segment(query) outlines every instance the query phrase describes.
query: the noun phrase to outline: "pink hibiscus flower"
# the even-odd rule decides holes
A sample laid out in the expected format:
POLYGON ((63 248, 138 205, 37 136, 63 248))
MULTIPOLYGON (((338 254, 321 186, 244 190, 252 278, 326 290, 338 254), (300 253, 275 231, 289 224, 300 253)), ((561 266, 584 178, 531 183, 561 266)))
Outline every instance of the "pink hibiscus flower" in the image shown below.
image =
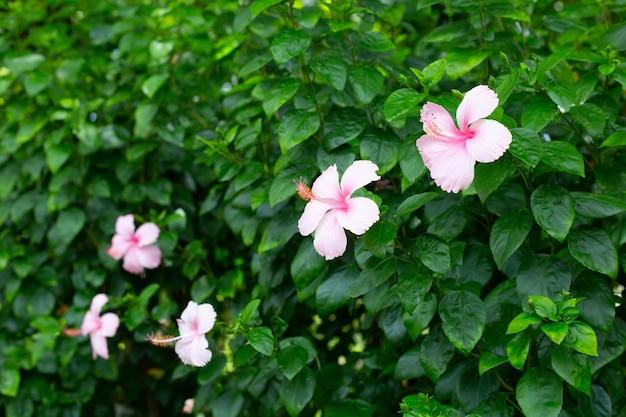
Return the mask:
POLYGON ((100 312, 104 304, 108 303, 108 297, 104 294, 97 294, 92 300, 90 310, 86 313, 81 326, 81 332, 84 336, 89 335, 92 349, 92 355, 94 360, 99 356, 108 360, 108 348, 106 338, 114 336, 119 326, 119 317, 113 313, 106 313, 100 317, 100 312))
POLYGON ((498 107, 498 98, 496 93, 486 86, 479 85, 466 93, 456 112, 457 127, 449 113, 440 105, 428 101, 421 110, 421 120, 425 134, 417 140, 416 145, 436 184, 446 191, 455 193, 470 186, 474 177, 474 166, 476 162, 486 163, 495 161, 503 155, 511 143, 512 135, 506 127, 497 121, 485 119, 498 107))
POLYGON ((177 322, 180 335, 177 337, 148 335, 148 340, 153 344, 159 346, 166 346, 176 341, 175 350, 183 363, 188 365, 197 366, 204 366, 212 359, 212 353, 208 348, 208 342, 204 335, 214 327, 216 319, 216 313, 212 305, 207 303, 199 305, 193 301, 190 301, 177 322))
POLYGON ((116 224, 116 233, 112 239, 112 245, 107 251, 108 255, 118 260, 124 256, 123 268, 127 271, 135 274, 139 274, 143 272, 144 268, 151 269, 158 267, 161 261, 161 252, 159 248, 153 244, 158 238, 160 232, 157 226, 152 223, 146 223, 140 226, 135 232, 134 217, 131 213, 127 215, 118 217, 116 224))
POLYGON ((296 184, 299 196, 308 202, 298 224, 301 235, 308 236, 315 230, 314 247, 319 254, 330 260, 342 255, 346 251, 347 244, 346 229, 357 235, 365 233, 379 218, 379 209, 376 203, 370 199, 363 197, 350 197, 354 191, 381 178, 376 173, 379 167, 370 161, 363 160, 354 162, 344 173, 340 183, 336 164, 330 166, 317 178, 310 190, 302 181, 296 184))

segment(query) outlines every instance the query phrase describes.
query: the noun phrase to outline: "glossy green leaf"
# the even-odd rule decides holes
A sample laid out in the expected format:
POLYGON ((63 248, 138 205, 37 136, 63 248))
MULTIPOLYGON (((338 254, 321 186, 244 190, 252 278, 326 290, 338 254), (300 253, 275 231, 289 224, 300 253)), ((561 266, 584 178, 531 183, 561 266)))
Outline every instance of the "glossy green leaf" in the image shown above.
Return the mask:
POLYGON ((626 146, 626 131, 617 131, 608 136, 602 143, 600 147, 626 146))
POLYGON ((569 231, 573 223, 575 215, 574 204, 567 190, 562 187, 555 185, 541 185, 531 194, 531 209, 536 221, 547 233, 558 241, 562 243, 569 231))
POLYGON ((330 56, 326 57, 314 58, 309 63, 309 65, 314 72, 320 77, 331 85, 335 89, 341 91, 344 89, 347 78, 348 71, 347 66, 342 59, 334 56, 330 56))
POLYGON ((397 210, 394 216, 402 216, 413 212, 425 204, 439 196, 439 194, 435 192, 426 192, 410 196, 406 199, 399 205, 397 210))
POLYGON ((596 334, 592 328, 586 323, 578 321, 575 321, 569 324, 569 330, 565 342, 575 350, 586 355, 593 356, 598 356, 598 343, 596 334))
POLYGON ((426 95, 418 93, 414 90, 405 88, 393 92, 387 99, 384 106, 384 113, 385 117, 393 126, 400 127, 404 126, 407 117, 414 117, 419 115, 420 109, 419 105, 426 95))
POLYGON ((266 117, 270 118, 277 110, 294 96, 300 87, 300 83, 297 79, 288 78, 286 79, 280 79, 264 92, 263 99, 263 107, 266 117))
MULTIPOLYGON (((542 295, 549 298, 554 297, 561 292, 569 290, 572 278, 572 275, 567 264, 557 257, 541 254, 539 255, 534 255, 524 259, 516 277, 517 286, 517 290, 520 300, 527 300, 529 296, 538 295, 542 295)), ((527 302, 522 301, 524 305, 527 302)))
POLYGON ((326 260, 316 252, 312 239, 304 239, 301 243, 290 265, 290 272, 297 290, 302 290, 312 282, 323 271, 326 266, 326 260))
POLYGON ((86 217, 83 211, 78 209, 67 209, 69 210, 62 211, 53 225, 49 230, 47 235, 49 240, 52 245, 59 247, 59 253, 61 253, 65 247, 70 244, 82 229, 86 221, 86 217))
POLYGON ((363 399, 344 399, 337 401, 332 401, 324 405, 324 417, 372 417, 374 411, 374 407, 363 399))
POLYGON ((250 6, 250 11, 253 17, 255 17, 268 8, 274 5, 281 3, 284 0, 255 0, 250 6))
POLYGON ((308 354, 306 350, 300 346, 295 345, 280 350, 277 355, 277 359, 278 367, 283 373, 288 380, 292 380, 305 366, 308 359, 308 354))
POLYGON ((539 295, 530 295, 528 298, 528 304, 532 311, 542 318, 547 319, 554 321, 558 320, 557 319, 557 307, 555 303, 549 298, 545 296, 539 295))
POLYGON ((532 227, 532 217, 527 209, 523 209, 510 212, 496 220, 492 227, 490 236, 489 245, 495 261, 500 269, 504 262, 519 248, 526 238, 532 227))
POLYGON ((21 375, 19 369, 15 363, 9 361, 5 361, 0 369, 0 393, 5 396, 10 397, 16 397, 18 392, 21 380, 21 375))
POLYGON ((430 63, 421 71, 415 68, 410 68, 417 78, 420 83, 424 86, 429 86, 437 84, 441 79, 445 72, 447 63, 446 59, 439 59, 430 63))
POLYGON ((375 96, 380 93, 383 86, 384 77, 376 68, 368 66, 358 65, 353 67, 349 70, 348 77, 351 86, 358 101, 363 104, 369 104, 375 96))
POLYGON ((560 346, 555 346, 551 352, 551 363, 552 367, 557 374, 573 387, 590 396, 591 384, 591 369, 589 361, 589 357, 576 352, 572 352, 560 346))
POLYGON ((363 111, 355 108, 348 107, 339 109, 332 114, 325 120, 324 131, 324 144, 328 150, 332 150, 355 139, 361 134, 368 124, 367 120, 363 111))
POLYGON ((485 202, 488 197, 510 176, 514 174, 515 168, 505 153, 505 156, 491 163, 481 164, 477 164, 475 168, 475 176, 473 184, 481 201, 485 202))
POLYGON ((42 92, 49 85, 52 80, 51 74, 36 71, 31 73, 30 73, 24 77, 24 87, 28 96, 33 97, 42 92))
POLYGON ((427 171, 427 169, 420 154, 417 149, 414 140, 405 140, 400 146, 399 153, 401 156, 399 159, 399 164, 404 177, 402 183, 402 189, 403 191, 423 176, 427 171))
POLYGON ((246 336, 252 347, 256 350, 262 354, 267 356, 271 356, 273 352, 275 344, 274 336, 270 328, 262 326, 254 329, 249 332, 246 336))
POLYGON ((279 388, 279 396, 285 408, 291 417, 295 417, 299 415, 313 396, 316 385, 316 378, 314 372, 307 367, 306 367, 290 380, 287 379, 283 381, 279 388))
POLYGON ((626 211, 626 202, 617 198, 607 195, 589 193, 576 191, 569 193, 573 199, 576 213, 587 217, 598 218, 607 217, 626 211))
POLYGON ((408 268, 399 273, 397 282, 395 288, 398 296, 402 305, 408 313, 412 313, 416 306, 424 300, 432 284, 432 274, 427 268, 424 267, 420 268, 408 268))
POLYGON ((442 321, 442 328, 451 343, 464 354, 467 355, 474 347, 482 335, 485 327, 486 316, 484 304, 480 298, 474 294, 467 291, 454 291, 449 293, 440 300, 438 311, 442 321))
POLYGON ((534 95, 527 102, 521 117, 521 126, 535 133, 542 131, 552 120, 557 114, 557 109, 554 103, 547 97, 543 95, 534 95))
POLYGON ((4 65, 13 73, 18 75, 24 72, 32 71, 39 67, 45 60, 45 58, 42 54, 36 53, 28 54, 11 58, 4 58, 4 65))
POLYGON ((322 316, 328 315, 334 312, 341 307, 349 303, 351 298, 349 290, 358 278, 359 272, 355 267, 345 267, 337 270, 321 284, 317 288, 315 296, 317 309, 318 313, 322 316))
POLYGON ((370 291, 377 287, 389 279, 397 270, 397 258, 393 257, 388 257, 382 260, 375 257, 373 257, 368 260, 359 277, 349 288, 349 295, 352 297, 357 297, 370 291))
POLYGON ((146 79, 142 84, 141 87, 142 92, 149 98, 153 98, 157 92, 169 78, 169 73, 164 73, 162 74, 155 74, 146 79))
POLYGON ((538 163, 540 161, 543 150, 541 141, 537 133, 527 128, 515 128, 511 130, 513 139, 509 149, 511 154, 531 167, 535 167, 538 163))
POLYGON ((489 56, 489 52, 484 52, 477 49, 455 49, 446 55, 446 71, 450 80, 455 80, 465 75, 480 64, 489 56))
POLYGON ((358 38, 357 44, 361 47, 370 50, 378 52, 382 52, 389 51, 395 49, 394 45, 383 33, 379 32, 366 32, 361 34, 358 38))
POLYGON ((285 63, 303 53, 309 46, 311 42, 311 37, 306 32, 294 29, 283 29, 273 38, 270 49, 276 63, 281 64, 285 63))
POLYGON ((570 327, 565 323, 561 322, 555 323, 549 323, 541 326, 542 331, 555 343, 558 345, 562 342, 566 335, 570 327))
POLYGON ((360 150, 362 159, 374 161, 380 169, 376 172, 381 175, 389 171, 397 164, 399 156, 400 140, 391 132, 378 129, 372 131, 368 131, 360 137, 360 150))
POLYGON ((434 326, 429 333, 424 339, 421 344, 420 351, 420 361, 427 375, 432 381, 436 383, 445 371, 454 354, 455 348, 448 339, 439 326, 434 326))
POLYGON ((617 277, 618 269, 618 262, 617 251, 613 243, 605 231, 602 229, 590 227, 581 227, 572 230, 567 242, 569 251, 574 258, 589 269, 605 274, 614 279, 617 277))
POLYGON ((557 417, 560 413, 563 401, 563 389, 562 382, 555 373, 545 368, 535 367, 526 370, 517 384, 516 389, 516 399, 522 410, 527 417, 557 417))
POLYGON ((483 375, 488 371, 506 362, 507 362, 507 358, 503 357, 487 351, 483 353, 480 357, 479 364, 479 375, 483 375))
POLYGON ((150 132, 152 122, 158 110, 158 104, 152 102, 144 101, 135 109, 135 122, 133 131, 133 135, 138 138, 146 138, 150 132))
POLYGON ((613 329, 615 321, 615 298, 611 283, 605 279, 601 279, 598 275, 592 274, 581 276, 572 284, 572 293, 583 299, 577 305, 580 309, 582 320, 593 327, 604 331, 609 332, 613 329))
POLYGON ((416 247, 420 261, 427 267, 433 271, 440 274, 444 274, 448 272, 451 266, 450 248, 443 240, 431 235, 421 235, 416 240, 416 247))
POLYGON ((282 116, 277 128, 281 148, 281 152, 285 153, 294 146, 310 137, 319 129, 320 121, 317 113, 304 110, 290 110, 282 116))
POLYGON ((430 293, 426 293, 411 312, 405 312, 403 316, 403 323, 410 337, 415 340, 420 336, 424 329, 428 327, 437 310, 437 299, 430 293))
POLYGON ((584 162, 581 154, 574 146, 567 142, 552 141, 554 142, 549 142, 543 143, 543 151, 541 157, 541 159, 544 163, 557 170, 585 177, 584 162))
POLYGON ((387 252, 387 249, 396 237, 397 227, 395 223, 380 221, 373 225, 362 237, 366 248, 376 257, 383 258, 387 252))
POLYGON ((595 138, 597 137, 601 137, 604 131, 606 119, 606 115, 600 107, 591 103, 585 103, 580 106, 575 106, 570 109, 570 111, 576 122, 580 123, 591 136, 595 138))
POLYGON ((527 329, 529 326, 539 324, 542 322, 542 319, 538 316, 534 314, 530 314, 525 312, 523 312, 514 317, 508 325, 507 329, 506 334, 513 334, 521 332, 527 329))

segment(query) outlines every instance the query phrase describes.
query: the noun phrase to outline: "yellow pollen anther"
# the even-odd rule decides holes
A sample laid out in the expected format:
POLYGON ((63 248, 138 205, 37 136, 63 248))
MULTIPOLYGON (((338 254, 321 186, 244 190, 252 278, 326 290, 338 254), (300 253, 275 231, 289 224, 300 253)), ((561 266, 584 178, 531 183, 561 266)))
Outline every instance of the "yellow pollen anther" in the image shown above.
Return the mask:
POLYGON ((311 189, 306 185, 301 176, 299 183, 295 180, 292 181, 295 183, 297 192, 299 197, 306 201, 309 201, 315 198, 315 196, 311 189))
POLYGON ((154 333, 150 333, 152 334, 147 335, 147 340, 152 344, 156 346, 168 346, 172 344, 174 340, 173 341, 174 337, 171 335, 155 335, 154 333))
POLYGON ((429 136, 435 139, 439 139, 443 136, 441 128, 436 123, 434 114, 430 113, 426 117, 421 119, 425 133, 429 136))

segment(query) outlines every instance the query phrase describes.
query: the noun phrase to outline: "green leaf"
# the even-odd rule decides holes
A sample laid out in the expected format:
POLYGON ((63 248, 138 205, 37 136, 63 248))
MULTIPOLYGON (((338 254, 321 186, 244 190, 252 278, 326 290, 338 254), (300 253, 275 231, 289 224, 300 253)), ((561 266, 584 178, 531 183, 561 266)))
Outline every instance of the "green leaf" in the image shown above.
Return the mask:
POLYGON ((327 149, 330 151, 342 145, 351 141, 359 136, 368 125, 367 120, 363 111, 355 108, 348 107, 346 108, 341 108, 335 111, 325 120, 324 131, 324 143, 327 149))
POLYGON ((316 74, 318 76, 332 86, 335 90, 343 91, 347 78, 348 68, 341 58, 333 56, 327 56, 325 57, 316 57, 309 62, 309 65, 316 74))
POLYGON ((511 162, 510 158, 505 153, 505 156, 491 163, 477 164, 475 168, 475 176, 473 184, 481 201, 485 202, 488 197, 509 177, 513 175, 515 171, 515 167, 511 162))
POLYGON ((263 104, 262 104, 266 117, 269 118, 283 105, 295 95, 300 86, 300 81, 289 78, 287 79, 282 79, 273 84, 269 89, 264 92, 263 97, 263 104))
POLYGON ((86 221, 86 217, 83 211, 75 208, 71 208, 60 213, 60 214, 56 221, 49 230, 47 235, 51 245, 57 249, 57 256, 64 252, 66 246, 69 245, 82 229, 86 221))
POLYGON ((586 355, 593 356, 598 356, 598 343, 596 334, 592 328, 586 323, 578 321, 575 321, 569 324, 569 331, 565 340, 568 346, 570 346, 577 351, 586 355))
POLYGON ((153 98, 156 93, 164 83, 168 80, 169 76, 168 72, 163 74, 155 74, 146 79, 142 84, 141 87, 142 92, 149 98, 153 98))
POLYGON ((379 32, 367 32, 359 34, 357 44, 361 47, 370 50, 378 52, 382 52, 389 51, 395 49, 394 44, 383 34, 379 32))
POLYGON ((553 321, 557 321, 557 307, 555 303, 549 298, 545 296, 539 295, 530 295, 528 298, 528 304, 532 311, 544 319, 548 319, 553 321))
POLYGON ((261 68, 271 61, 273 57, 269 51, 264 53, 256 55, 250 60, 244 63, 244 64, 239 71, 238 76, 243 77, 261 68))
POLYGON ((388 280, 397 270, 397 258, 391 256, 382 260, 378 258, 373 257, 368 260, 358 278, 349 288, 349 295, 354 298, 363 295, 377 287, 388 280))
POLYGON ((550 98, 559 108, 562 113, 567 113, 577 102, 577 85, 566 80, 551 80, 545 83, 545 88, 547 93, 550 98))
POLYGON ((303 347, 295 345, 280 350, 277 355, 278 368, 282 371, 288 380, 292 380, 305 366, 308 359, 308 353, 303 347))
POLYGON ((1 368, 0 375, 0 393, 8 397, 16 397, 19 389, 21 378, 20 372, 17 364, 10 360, 6 360, 3 364, 1 368))
POLYGON ((16 75, 26 72, 32 71, 39 67, 45 60, 45 58, 43 55, 36 53, 29 54, 17 57, 11 58, 7 58, 4 60, 4 64, 10 71, 16 75))
POLYGON ((545 164, 557 170, 585 177, 584 166, 584 162, 582 156, 574 146, 567 142, 559 141, 549 142, 543 143, 543 151, 541 159, 545 164))
POLYGON ((291 380, 285 379, 279 388, 279 396, 285 408, 291 417, 297 417, 312 398, 315 390, 316 382, 315 374, 307 366, 291 380))
POLYGON ((559 346, 563 340, 568 332, 569 328, 568 324, 561 322, 554 323, 549 323, 541 326, 541 330, 555 343, 559 346))
POLYGON ((568 383, 580 391, 588 395, 591 395, 591 370, 589 357, 576 352, 572 352, 560 346, 554 346, 551 352, 551 365, 555 372, 568 383))
POLYGON ((443 240, 431 235, 421 235, 416 240, 416 248, 418 251, 420 261, 427 267, 433 271, 440 274, 444 274, 448 272, 451 266, 450 248, 443 240))
POLYGON ((509 324, 507 328, 506 334, 513 334, 518 333, 523 331, 530 326, 542 323, 542 319, 536 315, 523 312, 515 317, 509 324))
POLYGON ((538 163, 540 161, 543 150, 541 141, 537 133, 525 128, 515 128, 511 130, 513 140, 510 146, 509 150, 511 154, 531 167, 535 167, 538 163))
POLYGON ((564 291, 568 291, 570 287, 572 275, 567 264, 557 257, 543 254, 532 255, 523 259, 516 277, 517 289, 520 300, 527 300, 530 295, 542 295, 550 298, 564 291))
POLYGON ((363 104, 367 104, 371 102, 374 97, 380 92, 383 86, 384 78, 383 76, 376 68, 368 66, 359 65, 351 68, 349 72, 348 79, 358 101, 363 104))
POLYGON ((605 274, 614 279, 617 277, 618 269, 618 260, 617 249, 605 231, 602 229, 590 227, 581 227, 572 230, 568 238, 568 248, 573 257, 586 267, 592 270, 605 274))
POLYGON ((446 59, 442 58, 434 61, 430 63, 421 71, 415 68, 410 68, 417 78, 421 85, 425 86, 429 86, 436 85, 442 78, 445 72, 447 63, 446 59))
POLYGON ((455 350, 454 347, 442 331, 440 326, 437 325, 432 327, 428 335, 422 341, 420 349, 420 362, 427 375, 433 382, 437 383, 447 367, 448 363, 452 358, 455 350))
POLYGON ((567 190, 557 185, 547 185, 545 184, 538 187, 531 195, 531 209, 537 223, 551 236, 559 242, 563 242, 569 231, 573 223, 575 215, 574 204, 567 190))
POLYGON ((379 129, 368 131, 360 137, 360 151, 362 159, 373 161, 379 167, 378 174, 382 175, 390 170, 397 164, 399 156, 400 141, 394 133, 390 131, 384 131, 379 129))
POLYGON ((525 333, 520 333, 510 340, 507 344, 506 348, 507 354, 507 358, 513 367, 519 370, 523 370, 530 348, 530 340, 529 336, 525 333))
POLYGON ((511 69, 511 73, 501 76, 497 77, 497 84, 495 90, 498 96, 499 101, 499 105, 502 106, 508 99, 511 94, 514 90, 517 85, 520 73, 519 69, 511 69))
POLYGON ((306 49, 310 46, 311 38, 307 33, 300 30, 292 29, 283 29, 273 38, 270 49, 276 63, 280 65, 287 62, 293 58, 298 56, 307 50, 306 49))
POLYGON ((261 237, 261 241, 258 248, 259 253, 265 252, 285 244, 298 231, 296 213, 291 210, 288 214, 284 215, 279 214, 273 217, 269 222, 261 237))
POLYGON ((536 367, 526 370, 518 382, 516 389, 516 399, 526 417, 558 417, 563 403, 563 389, 562 382, 555 373, 545 368, 536 367))
POLYGON ((451 80, 455 80, 465 75, 477 66, 481 64, 483 60, 489 56, 489 52, 482 52, 478 49, 456 49, 447 54, 446 59, 447 64, 446 69, 448 76, 451 80))
POLYGON ((596 373, 601 368, 622 355, 626 350, 626 323, 618 317, 615 318, 615 323, 608 335, 600 333, 601 338, 599 344, 598 357, 591 358, 592 373, 596 373))
POLYGON ((359 272, 355 267, 344 267, 337 270, 316 289, 316 301, 317 311, 319 315, 324 316, 328 315, 334 312, 339 308, 349 303, 351 299, 349 291, 350 287, 356 282, 359 272))
POLYGON ((361 399, 344 399, 337 401, 331 401, 323 405, 324 413, 324 417, 372 417, 375 408, 372 405, 361 399))
POLYGON ((557 110, 555 104, 548 98, 543 95, 536 95, 530 97, 527 102, 521 117, 521 125, 522 127, 535 133, 542 131, 552 120, 557 114, 557 110))
POLYGON ((482 335, 485 327, 486 315, 484 304, 480 298, 473 293, 464 291, 453 291, 449 293, 441 299, 438 310, 441 318, 443 331, 454 346, 467 356, 474 347, 482 335))
POLYGON ((379 221, 372 226, 362 237, 366 248, 368 250, 375 256, 382 258, 386 255, 387 249, 396 237, 397 227, 394 223, 383 221, 379 221))
POLYGON ((48 167, 52 174, 56 174, 69 158, 73 150, 73 146, 70 144, 62 144, 56 145, 47 143, 44 146, 46 157, 46 162, 48 167))
POLYGON ((400 128, 404 126, 407 117, 414 117, 419 115, 420 109, 418 106, 425 97, 423 93, 418 93, 412 89, 404 88, 393 92, 387 99, 384 105, 384 113, 386 120, 394 126, 400 128))
POLYGON ((587 217, 596 218, 608 217, 624 211, 626 211, 626 202, 607 195, 595 194, 583 192, 571 192, 570 194, 573 199, 576 213, 587 217))
POLYGON ((413 212, 425 204, 439 196, 441 194, 434 192, 426 192, 410 196, 406 199, 399 205, 394 217, 402 216, 413 212))
POLYGON ((266 356, 271 356, 274 350, 275 342, 273 334, 270 328, 264 326, 260 326, 250 331, 246 336, 252 347, 256 350, 262 354, 266 356))
POLYGON ((617 131, 608 136, 602 143, 600 147, 626 146, 626 131, 617 131))
POLYGON ((295 109, 289 111, 282 116, 277 128, 281 150, 283 154, 296 145, 304 141, 314 134, 319 129, 320 121, 317 113, 299 109, 295 109))
POLYGON ((498 267, 501 268, 505 261, 519 248, 526 238, 532 227, 532 217, 527 209, 513 210, 496 220, 492 227, 489 244, 495 261, 498 267))
POLYGON ((578 278, 572 285, 572 293, 583 299, 577 305, 580 310, 580 315, 583 320, 594 328, 600 329, 605 332, 611 332, 615 323, 615 297, 611 283, 607 280, 601 279, 595 274, 587 274, 578 278))
POLYGON ((603 134, 607 116, 601 108, 596 105, 589 103, 584 103, 583 105, 572 107, 570 111, 576 122, 581 124, 589 134, 594 138, 600 138, 603 134))
POLYGON ((412 313, 416 306, 423 301, 432 285, 432 273, 424 267, 418 267, 406 269, 399 273, 397 282, 395 288, 398 296, 403 307, 408 313, 412 313))
POLYGON ((52 80, 52 75, 47 73, 43 73, 36 71, 31 73, 30 73, 24 77, 24 88, 26 92, 29 97, 33 97, 40 93, 49 85, 52 80))
POLYGON ((406 140, 400 145, 399 153, 402 157, 399 160, 399 164, 404 177, 402 183, 402 191, 403 191, 419 179, 426 173, 427 169, 417 148, 413 140, 406 140), (408 184, 404 182, 408 180, 408 184))
POLYGON ((486 350, 480 357, 479 364, 479 375, 483 375, 488 371, 506 362, 507 362, 507 358, 500 356, 486 350))
MULTIPOLYGON (((420 294, 422 298, 413 309, 411 312, 406 312, 403 316, 403 323, 410 337, 414 340, 421 336, 421 334, 430 324, 437 310, 437 299, 432 293, 420 294)), ((403 307, 406 309, 404 305, 407 303, 403 303, 403 307)))
POLYGON ((272 6, 280 3, 285 0, 255 0, 250 6, 250 11, 253 17, 255 17, 268 8, 272 6))
POLYGON ((247 325, 253 318, 258 312, 258 308, 261 302, 261 299, 254 299, 249 302, 246 306, 239 314, 237 320, 241 325, 247 325))
POLYGON ((151 124, 158 110, 158 104, 150 102, 145 101, 140 103, 138 107, 135 110, 135 122, 133 131, 133 135, 138 138, 145 138, 149 135, 150 131, 151 124))
POLYGON ((324 258, 317 253, 313 245, 313 239, 306 239, 301 242, 297 252, 291 263, 290 270, 292 278, 297 289, 301 290, 305 288, 319 276, 326 266, 326 262, 324 258))

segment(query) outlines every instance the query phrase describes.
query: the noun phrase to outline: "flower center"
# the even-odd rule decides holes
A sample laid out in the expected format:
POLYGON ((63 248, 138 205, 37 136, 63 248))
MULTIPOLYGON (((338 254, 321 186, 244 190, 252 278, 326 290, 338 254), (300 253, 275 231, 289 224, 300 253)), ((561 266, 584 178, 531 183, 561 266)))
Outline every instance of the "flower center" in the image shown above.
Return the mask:
POLYGON ((428 113, 421 116, 420 120, 423 124, 423 129, 427 135, 434 139, 442 139, 444 136, 441 128, 437 124, 435 115, 432 113, 428 113))
POLYGON ((309 201, 315 198, 315 196, 311 189, 306 185, 302 178, 301 176, 299 182, 295 180, 292 181, 295 183, 297 192, 299 197, 306 201, 309 201))

